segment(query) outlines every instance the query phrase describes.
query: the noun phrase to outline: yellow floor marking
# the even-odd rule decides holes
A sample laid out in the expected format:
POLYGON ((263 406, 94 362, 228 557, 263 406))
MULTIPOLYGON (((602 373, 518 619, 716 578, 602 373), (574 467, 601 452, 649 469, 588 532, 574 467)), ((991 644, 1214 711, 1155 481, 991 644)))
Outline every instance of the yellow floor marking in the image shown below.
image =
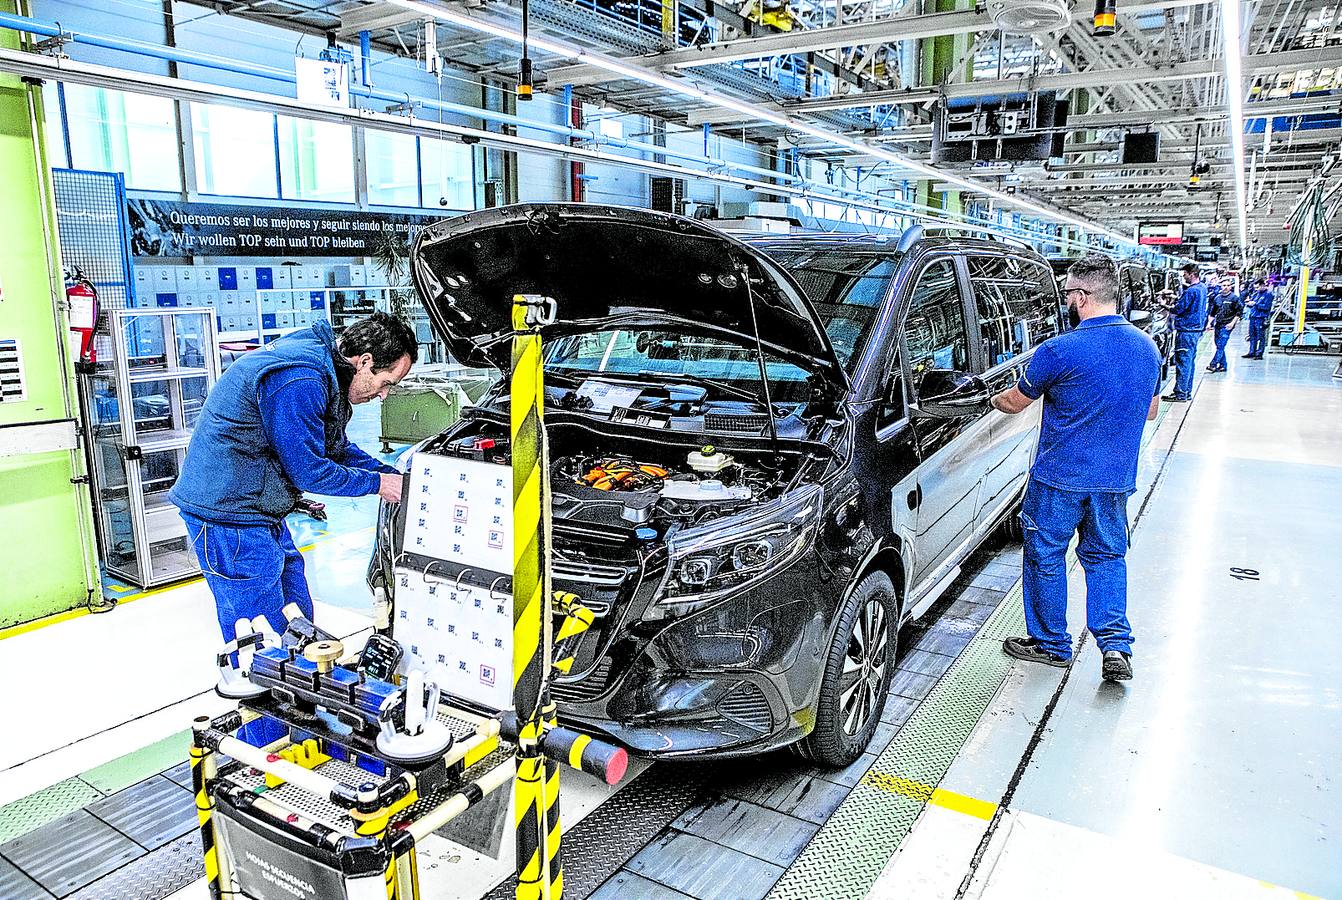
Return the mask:
POLYGON ((860 782, 877 789, 921 802, 939 806, 943 808, 987 821, 991 819, 997 808, 996 804, 940 788, 934 788, 911 779, 880 772, 868 771, 860 782))
POLYGON ((868 771, 859 782, 883 791, 905 797, 925 803, 930 800, 934 792, 933 788, 914 780, 881 772, 868 771))
POLYGON ((997 809, 996 804, 940 788, 936 788, 932 795, 930 803, 937 806, 987 821, 991 820, 997 809))

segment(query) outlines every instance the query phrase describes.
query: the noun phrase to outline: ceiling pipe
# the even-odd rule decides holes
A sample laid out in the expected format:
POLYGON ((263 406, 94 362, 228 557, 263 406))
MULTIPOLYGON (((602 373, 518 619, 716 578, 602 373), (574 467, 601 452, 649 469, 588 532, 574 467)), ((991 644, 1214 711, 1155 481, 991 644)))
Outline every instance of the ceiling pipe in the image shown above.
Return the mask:
MULTIPOLYGON (((605 137, 585 130, 534 122, 485 110, 445 103, 441 107, 482 119, 516 122, 519 126, 569 135, 593 144, 640 149, 709 166, 707 171, 607 154, 598 150, 547 143, 456 125, 427 122, 354 108, 346 110, 313 110, 290 98, 230 90, 188 81, 119 70, 24 52, 0 50, 0 70, 99 86, 112 83, 118 78, 136 80, 128 89, 176 99, 202 99, 189 91, 209 92, 204 99, 283 108, 283 114, 410 133, 432 133, 487 143, 512 152, 532 152, 730 184, 746 189, 853 207, 885 215, 915 218, 933 224, 1029 239, 1031 234, 1006 227, 946 219, 933 208, 856 189, 827 185, 794 176, 785 184, 772 183, 784 177, 780 172, 676 152, 664 147, 605 137), (762 177, 743 177, 726 174, 730 170, 759 172, 762 177)), ((167 60, 179 55, 176 49, 90 35, 71 36, 67 31, 66 37, 77 42, 167 60)), ((195 64, 243 75, 252 75, 292 84, 295 77, 282 70, 227 61, 190 52, 195 64)), ((55 26, 0 13, 0 27, 38 35, 57 30, 55 26)), ((405 95, 395 95, 396 100, 405 102, 405 95)))
MULTIPOLYGON (((423 98, 423 106, 468 117, 565 136, 583 142, 675 158, 716 169, 722 173, 668 166, 576 148, 567 154, 563 145, 530 143, 522 152, 539 152, 571 158, 590 151, 597 161, 646 169, 674 169, 678 175, 738 184, 744 188, 857 207, 882 214, 917 218, 938 225, 1031 240, 1039 239, 1036 232, 976 222, 946 219, 935 208, 861 190, 830 185, 760 167, 674 151, 658 145, 605 136, 593 131, 535 121, 463 105, 423 98), (776 184, 726 175, 726 171, 737 171, 787 183, 776 184)), ((55 23, 0 12, 0 28, 47 37, 62 37, 71 42, 295 85, 296 77, 286 70, 255 64, 246 64, 212 55, 109 36, 65 31, 55 23)), ((380 127, 396 130, 406 119, 355 109, 339 117, 370 127, 380 127)), ((350 92, 357 97, 401 104, 409 100, 405 94, 393 94, 356 85, 350 92)), ((426 127, 412 123, 411 131, 477 132, 465 126, 426 127)), ((287 112, 297 117, 321 118, 312 111, 304 107, 287 112)), ((58 77, 62 61, 55 58, 49 77, 58 77)), ((510 136, 483 131, 496 143, 510 136)), ((30 53, 4 52, 3 56, 37 56, 30 53)), ((1149 254, 1126 237, 1122 242, 1149 254)), ((1069 246, 1086 247, 1086 242, 1063 242, 1069 246)), ((271 102, 294 101, 266 95, 271 102)))
MULTIPOLYGON (((905 157, 863 140, 855 139, 788 114, 770 111, 760 106, 625 62, 613 57, 548 37, 540 38, 532 36, 531 43, 536 49, 580 62, 585 61, 618 77, 635 80, 705 104, 747 114, 761 121, 824 140, 829 143, 861 153, 867 153, 927 178, 949 181, 961 189, 994 199, 1006 207, 1035 215, 1055 222, 1072 225, 1122 245, 1138 246, 1133 236, 1111 230, 1099 223, 1024 196, 996 189, 985 183, 905 157)), ((520 41, 521 35, 511 26, 449 8, 416 0, 386 0, 395 6, 437 17, 447 23, 513 41, 520 41)))

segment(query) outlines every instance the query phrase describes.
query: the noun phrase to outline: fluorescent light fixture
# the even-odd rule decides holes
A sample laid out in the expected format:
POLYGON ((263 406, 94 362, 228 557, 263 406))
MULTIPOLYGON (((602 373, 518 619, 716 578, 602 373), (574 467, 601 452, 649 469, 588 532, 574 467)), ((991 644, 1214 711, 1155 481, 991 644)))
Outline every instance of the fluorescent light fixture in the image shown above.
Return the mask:
POLYGON ((1241 0, 1222 0, 1222 20, 1226 102, 1231 150, 1240 246, 1246 250, 1248 246, 1246 203, 1243 96, 1241 0))
MULTIPOLYGON (((990 197, 1009 207, 1030 212, 1050 220, 1075 226, 1093 234, 1101 234, 1118 243, 1136 246, 1134 239, 1061 209, 993 188, 981 182, 899 155, 874 144, 854 139, 787 114, 766 109, 752 103, 702 88, 682 78, 672 78, 646 68, 546 36, 538 37, 533 33, 528 40, 532 48, 602 69, 622 78, 641 82, 724 109, 745 114, 751 118, 814 137, 827 143, 887 162, 928 177, 953 184, 962 189, 990 197)), ((469 29, 521 43, 520 30, 454 9, 416 0, 387 0, 393 5, 469 29)), ((1240 152, 1242 160, 1242 113, 1241 109, 1240 152)), ((1228 4, 1238 0, 1223 0, 1228 4)))

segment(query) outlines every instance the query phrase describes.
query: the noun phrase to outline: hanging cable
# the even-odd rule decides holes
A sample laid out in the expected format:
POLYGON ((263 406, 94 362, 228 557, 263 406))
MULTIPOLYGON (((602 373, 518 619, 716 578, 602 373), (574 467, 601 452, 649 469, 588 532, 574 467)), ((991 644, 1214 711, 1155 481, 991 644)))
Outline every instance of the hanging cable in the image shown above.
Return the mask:
POLYGON ((1327 199, 1323 182, 1319 181, 1307 189, 1301 201, 1291 213, 1287 223, 1289 235, 1286 251, 1286 262, 1296 266, 1306 264, 1315 269, 1320 269, 1330 262, 1339 244, 1339 236, 1330 231, 1327 199))

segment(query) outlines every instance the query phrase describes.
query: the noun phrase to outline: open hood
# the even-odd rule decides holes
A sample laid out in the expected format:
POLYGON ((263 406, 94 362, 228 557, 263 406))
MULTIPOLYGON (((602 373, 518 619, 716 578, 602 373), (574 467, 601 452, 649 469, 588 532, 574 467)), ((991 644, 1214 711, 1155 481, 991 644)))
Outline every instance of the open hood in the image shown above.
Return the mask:
POLYGON ((753 348, 756 322, 764 350, 822 376, 836 386, 847 381, 821 323, 801 289, 777 264, 746 244, 697 220, 645 210, 586 204, 521 204, 473 213, 435 223, 422 230, 411 253, 411 273, 436 332, 459 361, 506 370, 510 364, 511 306, 515 294, 540 294, 557 300, 557 322, 545 332, 556 335, 588 332, 606 327, 647 328, 717 336, 753 348), (749 274, 749 289, 741 272, 749 274))

